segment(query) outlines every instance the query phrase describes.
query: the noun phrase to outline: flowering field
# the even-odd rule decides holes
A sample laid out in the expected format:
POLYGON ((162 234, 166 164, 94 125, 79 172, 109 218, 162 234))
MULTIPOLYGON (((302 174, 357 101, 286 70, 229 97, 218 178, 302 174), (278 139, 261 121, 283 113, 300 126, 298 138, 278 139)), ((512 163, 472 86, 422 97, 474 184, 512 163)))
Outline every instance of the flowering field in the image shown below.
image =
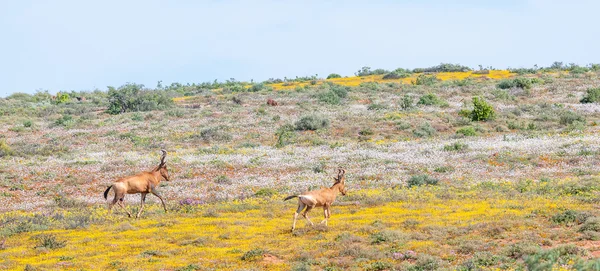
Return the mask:
MULTIPOLYGON (((593 101, 593 89, 600 87, 599 72, 517 74, 504 71, 492 71, 484 74, 469 72, 414 74, 401 79, 385 80, 379 75, 266 84, 266 88, 253 92, 210 89, 176 97, 174 106, 157 110, 107 115, 107 93, 89 92, 87 101, 58 103, 24 95, 13 95, 0 101, 0 269, 15 270, 396 270, 434 270, 561 269, 600 270, 600 214, 598 210, 600 137, 598 127, 600 105, 593 101), (163 211, 157 198, 149 194, 142 218, 130 219, 117 207, 109 215, 102 193, 116 178, 151 169, 159 163, 161 147, 166 149, 171 182, 162 182, 158 189, 167 201, 168 214, 163 211), (290 230, 296 201, 282 201, 285 196, 332 184, 337 167, 345 168, 348 195, 337 197, 328 226, 311 226, 300 220, 294 234, 290 230), (476 108, 473 96, 483 99, 494 111, 488 120, 474 119, 476 108)), ((127 209, 137 211, 140 195, 126 195, 127 209)), ((322 219, 323 211, 317 208, 309 214, 315 223, 322 219)))

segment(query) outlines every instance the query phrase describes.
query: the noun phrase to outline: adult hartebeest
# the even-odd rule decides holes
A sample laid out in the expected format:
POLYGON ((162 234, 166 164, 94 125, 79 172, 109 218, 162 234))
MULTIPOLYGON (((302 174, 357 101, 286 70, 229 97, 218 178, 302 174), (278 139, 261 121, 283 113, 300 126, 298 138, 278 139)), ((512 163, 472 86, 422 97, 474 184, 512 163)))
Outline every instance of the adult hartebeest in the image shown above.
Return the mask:
POLYGON ((136 175, 121 178, 117 180, 105 190, 104 195, 106 201, 110 189, 113 188, 115 196, 111 203, 109 203, 109 213, 114 205, 114 204, 118 202, 119 206, 123 208, 127 213, 130 218, 132 214, 126 209, 123 202, 125 194, 134 194, 141 193, 141 205, 136 217, 137 219, 143 211, 146 194, 151 193, 159 198, 165 211, 167 211, 163 198, 158 193, 156 189, 162 180, 169 181, 169 175, 165 160, 167 152, 163 149, 161 150, 162 154, 160 164, 151 171, 149 172, 143 172, 136 175))
POLYGON ((292 231, 294 232, 298 214, 305 208, 306 208, 302 214, 305 219, 312 225, 314 225, 308 216, 308 212, 315 207, 323 207, 324 211, 324 220, 320 222, 323 223, 327 226, 327 221, 330 216, 330 209, 331 205, 335 200, 338 192, 346 196, 345 183, 345 169, 339 169, 337 178, 334 176, 335 183, 329 188, 325 187, 320 189, 321 190, 308 191, 298 195, 292 195, 285 198, 284 201, 297 197, 298 197, 298 207, 294 215, 294 219, 292 227, 292 231))

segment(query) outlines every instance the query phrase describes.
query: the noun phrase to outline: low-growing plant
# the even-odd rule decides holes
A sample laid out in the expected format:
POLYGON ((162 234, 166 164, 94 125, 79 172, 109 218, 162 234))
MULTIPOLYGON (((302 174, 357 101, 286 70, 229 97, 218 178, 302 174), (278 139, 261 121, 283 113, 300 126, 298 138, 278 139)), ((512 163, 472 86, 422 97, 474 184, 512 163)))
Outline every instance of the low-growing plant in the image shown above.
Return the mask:
POLYGON ((255 248, 244 253, 244 254, 241 258, 241 260, 246 261, 255 261, 263 258, 264 253, 266 252, 264 249, 260 248, 255 248))
POLYGON ((462 151, 468 149, 468 144, 459 142, 455 142, 455 143, 448 145, 446 145, 443 147, 444 151, 462 151))
POLYGON ((418 186, 427 185, 437 185, 439 181, 439 180, 430 176, 426 174, 422 174, 424 175, 415 175, 411 176, 409 180, 407 182, 408 187, 418 186))
POLYGON ((330 90, 325 90, 327 91, 320 92, 317 96, 319 100, 321 102, 333 105, 338 105, 341 103, 341 99, 334 91, 330 90))
POLYGON ((295 123, 295 129, 301 131, 312 130, 312 131, 328 127, 329 125, 329 120, 326 118, 321 116, 315 115, 308 115, 303 117, 295 123))
POLYGON ((412 81, 412 84, 415 85, 421 85, 430 86, 438 82, 439 80, 435 75, 431 75, 419 74, 421 75, 417 76, 416 80, 412 81))
POLYGON ((468 136, 476 136, 477 134, 476 130, 471 126, 466 126, 468 127, 463 127, 458 129, 456 132, 457 135, 468 136))
POLYGON ((434 94, 432 93, 428 93, 430 94, 426 94, 420 97, 418 102, 416 103, 419 105, 447 105, 447 102, 443 100, 434 94))
POLYGON ((408 95, 405 94, 402 98, 400 102, 400 105, 401 109, 406 111, 411 109, 414 108, 414 100, 412 96, 408 95))
POLYGON ((342 76, 338 74, 334 73, 329 74, 326 78, 326 79, 330 79, 341 78, 342 76))
POLYGON ((580 101, 582 103, 596 103, 600 101, 600 88, 589 88, 591 89, 587 89, 586 94, 580 101))
POLYGON ((293 143, 293 140, 295 136, 295 126, 294 126, 290 124, 285 124, 280 127, 276 131, 275 135, 277 138, 276 147, 280 148, 290 144, 293 143))
POLYGON ((41 234, 34 236, 31 238, 37 241, 36 248, 56 249, 61 248, 66 246, 66 241, 64 241, 58 240, 56 236, 52 234, 41 234))
POLYGON ((491 120, 495 118, 495 112, 494 108, 483 99, 479 97, 473 97, 472 101, 474 107, 472 111, 471 112, 470 116, 473 121, 484 121, 491 120))
POLYGON ((436 134, 437 131, 432 127, 430 123, 426 122, 422 124, 419 127, 413 130, 413 134, 417 137, 423 138, 424 137, 430 137, 436 134))

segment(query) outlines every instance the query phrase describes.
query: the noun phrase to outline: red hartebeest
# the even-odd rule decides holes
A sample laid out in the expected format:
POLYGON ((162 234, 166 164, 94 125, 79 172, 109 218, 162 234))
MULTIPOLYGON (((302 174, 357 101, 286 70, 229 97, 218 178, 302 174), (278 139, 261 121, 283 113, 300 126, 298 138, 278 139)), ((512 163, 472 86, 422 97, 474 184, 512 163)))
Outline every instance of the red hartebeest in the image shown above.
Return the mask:
POLYGON ((141 205, 136 217, 137 219, 143 211, 146 194, 151 193, 159 198, 165 211, 167 211, 163 198, 158 193, 156 189, 162 180, 169 181, 169 175, 165 160, 167 152, 161 149, 162 153, 160 164, 151 171, 149 172, 143 172, 136 175, 121 178, 117 180, 105 190, 104 197, 106 200, 110 189, 113 188, 115 195, 114 199, 109 204, 109 213, 116 202, 118 202, 119 206, 123 208, 127 213, 130 218, 132 214, 126 209, 123 202, 125 194, 134 194, 141 193, 141 205))
POLYGON ((345 183, 345 169, 339 169, 337 178, 334 176, 335 183, 329 188, 324 187, 319 190, 308 191, 298 195, 292 195, 285 198, 284 201, 297 197, 298 197, 298 207, 294 215, 294 219, 292 227, 292 231, 294 231, 298 215, 305 208, 306 208, 302 214, 305 219, 312 225, 314 225, 308 216, 308 212, 315 207, 323 207, 324 211, 324 220, 320 222, 323 223, 327 226, 327 221, 330 216, 330 206, 335 200, 338 192, 346 196, 345 183))

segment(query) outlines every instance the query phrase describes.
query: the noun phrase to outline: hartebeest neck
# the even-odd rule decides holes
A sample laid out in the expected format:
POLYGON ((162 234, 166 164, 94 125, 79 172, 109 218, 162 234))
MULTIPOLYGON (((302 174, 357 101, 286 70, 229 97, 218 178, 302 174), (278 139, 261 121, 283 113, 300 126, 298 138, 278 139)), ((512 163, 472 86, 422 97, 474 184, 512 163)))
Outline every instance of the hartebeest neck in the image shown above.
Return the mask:
POLYGON ((336 190, 340 191, 338 190, 340 190, 339 187, 340 186, 342 185, 341 182, 336 182, 330 189, 335 191, 336 190))

